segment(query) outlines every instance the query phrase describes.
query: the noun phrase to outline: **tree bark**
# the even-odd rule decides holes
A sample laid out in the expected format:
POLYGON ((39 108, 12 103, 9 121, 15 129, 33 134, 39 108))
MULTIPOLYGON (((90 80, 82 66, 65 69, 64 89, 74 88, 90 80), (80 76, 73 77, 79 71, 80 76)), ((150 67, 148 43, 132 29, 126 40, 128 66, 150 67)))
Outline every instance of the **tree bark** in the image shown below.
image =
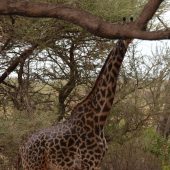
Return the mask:
POLYGON ((148 32, 150 31, 145 31, 146 25, 153 16, 159 7, 163 0, 149 0, 139 17, 135 22, 123 25, 104 21, 100 18, 93 15, 86 11, 85 11, 71 7, 72 6, 50 3, 45 3, 25 1, 5 0, 0 0, 0 15, 18 15, 26 17, 48 17, 55 18, 67 21, 75 24, 85 29, 89 32, 97 36, 110 39, 126 38, 130 38, 134 39, 134 38, 146 40, 151 40, 170 39, 170 29, 148 32))
POLYGON ((63 86, 59 92, 59 114, 58 121, 62 120, 64 118, 65 114, 65 109, 66 107, 65 102, 68 97, 75 87, 76 85, 77 80, 78 82, 78 72, 75 59, 74 56, 74 49, 75 51, 74 43, 73 43, 70 48, 69 54, 70 52, 70 56, 69 59, 70 57, 69 65, 68 63, 70 70, 70 74, 69 78, 70 77, 67 83, 63 86))

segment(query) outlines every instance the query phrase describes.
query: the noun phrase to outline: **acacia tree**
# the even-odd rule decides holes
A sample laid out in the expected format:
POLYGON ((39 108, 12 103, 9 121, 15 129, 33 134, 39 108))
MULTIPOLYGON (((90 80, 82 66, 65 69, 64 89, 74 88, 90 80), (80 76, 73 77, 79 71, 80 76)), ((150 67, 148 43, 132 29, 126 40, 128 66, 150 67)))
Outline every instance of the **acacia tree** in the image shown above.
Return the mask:
MULTIPOLYGON (((107 21, 103 21, 101 18, 94 16, 98 11, 93 9, 95 3, 100 6, 99 0, 94 3, 89 3, 89 0, 85 3, 82 1, 78 3, 76 1, 69 4, 67 0, 61 4, 21 1, 2 1, 0 3, 0 14, 5 15, 9 15, 9 19, 6 23, 2 17, 2 23, 3 27, 1 28, 2 36, 1 35, 2 41, 1 53, 8 49, 13 43, 19 41, 17 40, 22 40, 22 43, 27 43, 34 44, 33 49, 38 46, 42 49, 54 47, 58 36, 57 32, 61 31, 63 28, 63 22, 50 21, 55 30, 52 30, 52 34, 48 29, 48 26, 44 25, 45 20, 41 20, 37 28, 33 23, 33 30, 27 29, 30 24, 32 24, 32 19, 22 23, 23 19, 21 18, 17 18, 16 15, 28 17, 38 17, 55 18, 67 21, 75 24, 84 28, 91 33, 98 36, 110 39, 119 38, 134 38, 155 40, 156 39, 169 39, 169 31, 167 26, 166 30, 162 30, 150 31, 146 30, 147 23, 148 23, 159 8, 159 13, 161 10, 160 5, 163 4, 165 9, 164 1, 156 0, 149 0, 144 7, 141 13, 139 11, 138 14, 139 14, 136 20, 127 24, 115 23, 111 23, 112 19, 106 17, 107 21), (21 25, 20 24, 24 25, 25 23, 25 28, 24 32, 32 32, 27 36, 21 39, 22 31, 20 35, 17 32, 17 28, 21 25), (53 34, 57 34, 56 38, 48 40, 49 37, 53 35, 53 34), (87 9, 87 3, 89 8, 93 15, 83 9, 87 9), (8 24, 9 21, 12 27, 5 29, 8 24), (30 36, 35 36, 35 38, 31 40, 30 36), (79 5, 81 9, 78 9, 79 5)), ((65 56, 62 56, 63 61, 69 65, 71 73, 70 71, 71 78, 63 88, 58 89, 59 93, 59 100, 61 111, 62 116, 65 110, 65 106, 64 102, 75 86, 75 77, 78 77, 78 72, 77 68, 73 67, 74 59, 74 49, 75 43, 70 48, 70 60, 69 62, 65 60, 65 56)), ((20 64, 20 68, 18 72, 18 81, 19 85, 17 89, 21 89, 16 92, 22 92, 23 87, 23 82, 22 78, 24 61, 29 55, 26 50, 20 57, 16 58, 3 74, 1 75, 0 79, 0 83, 6 84, 8 83, 4 82, 5 78, 20 64)), ((70 31, 77 32, 81 32, 77 28, 73 27, 70 31)), ((21 94, 21 104, 23 100, 23 94, 21 94)), ((134 5, 139 5, 139 2, 135 2, 134 5)), ((64 33, 68 32, 64 29, 64 33)), ((109 15, 111 12, 109 9, 109 15)))
MULTIPOLYGON (((129 15, 134 7, 134 6, 139 7, 145 3, 145 1, 131 1, 131 3, 124 3, 124 5, 128 6, 128 10, 122 10, 122 5, 119 5, 123 2, 121 0, 116 6, 114 1, 110 1, 107 3, 102 3, 99 1, 92 3, 89 1, 82 1, 78 2, 73 0, 70 4, 69 1, 56 1, 63 4, 46 3, 42 2, 14 1, 0 1, 0 14, 9 16, 9 21, 2 19, 1 24, 2 22, 1 33, 2 43, 1 52, 2 52, 9 48, 14 41, 20 40, 26 43, 36 44, 36 45, 49 47, 54 45, 56 41, 58 34, 57 32, 62 31, 64 26, 62 22, 51 21, 50 25, 56 29, 49 31, 49 27, 44 24, 45 20, 39 20, 38 27, 29 20, 23 22, 23 19, 15 17, 17 15, 28 17, 38 17, 55 18, 67 21, 75 24, 85 29, 89 32, 93 34, 101 37, 113 39, 118 38, 129 38, 152 39, 150 40, 159 39, 167 39, 169 35, 168 29, 166 30, 146 31, 146 26, 149 20, 151 19, 158 9, 163 1, 157 0, 158 1, 150 0, 146 4, 141 13, 135 10, 138 15, 137 19, 133 22, 127 24, 115 23, 111 23, 116 20, 120 20, 119 18, 115 19, 111 18, 117 15, 113 14, 112 16, 112 8, 108 8, 108 12, 104 12, 106 21, 94 15, 98 15, 101 17, 102 13, 100 9, 103 4, 105 8, 112 5, 120 10, 121 15, 129 15), (26 28, 18 35, 18 29, 16 29, 22 25, 26 28), (48 38, 53 35, 57 37, 49 40, 48 38), (83 9, 90 10, 92 14, 91 14, 83 9), (10 24, 11 25, 10 29, 5 26, 10 24), (31 25, 32 29, 27 29, 31 25), (36 38, 31 39, 32 35, 36 38), (25 32, 26 36, 23 34, 25 32), (24 37, 20 36, 24 35, 24 37)), ((19 58, 9 66, 7 70, 1 75, 0 79, 0 83, 4 83, 4 79, 16 68, 18 64, 22 65, 19 58)), ((75 32, 80 31, 76 26, 68 30, 75 32)), ((59 100, 62 106, 63 104, 62 110, 64 106, 63 101, 63 97, 59 96, 59 100)), ((63 90, 60 90, 60 95, 63 94, 63 90)), ((164 9, 166 4, 163 4, 164 9)), ((161 12, 160 8, 158 12, 161 12)), ((69 91, 71 91, 72 87, 69 91)))
POLYGON ((104 21, 98 17, 93 15, 88 12, 81 9, 75 8, 69 5, 62 4, 46 3, 37 2, 23 1, 17 1, 17 2, 9 0, 2 0, 0 3, 0 15, 18 15, 28 17, 48 17, 60 19, 73 23, 80 26, 88 31, 93 34, 104 38, 108 38, 112 39, 117 38, 134 38, 152 40, 169 39, 170 35, 170 31, 168 29, 164 30, 150 31, 146 31, 146 25, 156 12, 160 6, 164 1, 162 0, 149 0, 142 11, 139 15, 135 22, 128 24, 121 25, 116 23, 114 24, 110 22, 104 21))
MULTIPOLYGON (((169 39, 170 35, 170 31, 166 25, 166 29, 162 30, 150 31, 146 30, 147 24, 152 18, 157 11, 161 4, 166 5, 168 4, 163 4, 164 1, 160 0, 149 0, 144 7, 142 11, 134 22, 132 22, 125 24, 116 23, 112 23, 108 21, 105 21, 98 17, 82 9, 78 9, 77 7, 73 7, 76 3, 76 6, 83 4, 81 8, 86 7, 86 3, 89 5, 89 2, 83 3, 83 2, 77 4, 76 2, 70 4, 74 4, 70 5, 63 3, 64 4, 44 3, 39 2, 21 1, 17 1, 17 2, 9 0, 2 0, 0 3, 0 15, 9 15, 11 20, 12 26, 14 25, 15 19, 11 16, 18 15, 28 17, 33 17, 38 18, 43 17, 50 18, 55 18, 67 21, 74 24, 80 26, 85 29, 89 32, 100 37, 111 39, 122 38, 135 38, 152 40, 169 39)), ((1 38, 3 41, 3 46, 1 50, 5 49, 9 43, 11 39, 5 32, 2 27, 1 30, 2 34, 1 38)), ((57 32, 63 28, 61 24, 53 25, 57 28, 57 32)), ((93 9, 94 4, 101 4, 97 0, 96 3, 91 3, 91 8, 93 9)), ((34 32, 37 33, 44 27, 42 27, 35 30, 34 32)), ((47 39, 47 35, 46 38, 41 38, 42 42, 47 39)), ((12 27, 12 34, 14 28, 12 27)), ((1 76, 1 83, 3 81, 1 76)), ((136 2, 136 5, 140 2, 136 2)), ((40 37, 44 35, 40 34, 40 37)), ((31 38, 27 37, 28 39, 27 41, 31 38)), ((43 32, 44 34, 48 32, 43 32)), ((26 25, 29 26, 29 23, 26 25)), ((52 41, 53 43, 56 41, 52 41)))
MULTIPOLYGON (((115 1, 108 1, 113 3, 107 6, 107 3, 100 4, 101 0, 97 0, 92 4, 90 0, 82 1, 61 1, 62 3, 56 5, 55 0, 49 1, 53 3, 44 3, 44 0, 38 1, 26 1, 0 0, 1 27, 1 53, 5 59, 6 63, 0 62, 3 67, 1 72, 4 73, 0 78, 0 82, 4 85, 1 92, 4 92, 3 97, 12 90, 12 92, 10 96, 16 98, 13 92, 21 92, 21 103, 27 95, 23 97, 24 80, 23 79, 23 66, 26 67, 28 60, 33 63, 42 61, 45 63, 53 61, 53 67, 39 68, 34 66, 34 71, 30 74, 31 76, 29 82, 24 82, 30 87, 41 80, 44 86, 47 84, 51 86, 53 91, 48 94, 36 93, 32 90, 31 92, 34 97, 34 102, 41 102, 46 95, 52 96, 51 95, 54 91, 59 93, 59 100, 61 111, 61 115, 59 118, 63 117, 63 113, 71 92, 73 97, 75 88, 79 83, 91 85, 93 81, 93 77, 85 77, 90 75, 97 76, 90 70, 97 70, 97 68, 92 69, 95 60, 100 58, 100 53, 107 53, 107 48, 110 47, 110 44, 101 45, 100 43, 96 43, 96 38, 92 37, 88 32, 100 37, 109 39, 126 38, 134 38, 154 40, 157 39, 169 39, 170 32, 167 28, 153 31, 146 30, 146 26, 149 20, 150 22, 154 14, 158 15, 161 13, 161 9, 165 9, 166 4, 159 0, 149 0, 147 4, 146 1, 132 1, 134 5, 130 12, 125 10, 121 7, 114 5, 115 1), (9 62, 14 61, 16 59, 9 60, 10 56, 6 55, 9 50, 13 50, 18 47, 27 47, 31 45, 35 45, 37 46, 32 55, 28 57, 25 63, 21 60, 17 60, 17 64, 11 69, 9 62), (134 15, 137 19, 130 23, 124 24, 116 21, 122 20, 122 16, 134 15), (4 79, 15 69, 18 74, 18 78, 17 82, 5 81, 8 79, 4 79), (94 7, 96 4, 106 10, 106 7, 113 5, 115 9, 109 8, 108 12, 106 16, 99 12, 94 7), (86 44, 92 48, 97 48, 99 55, 95 56, 96 51, 88 52, 86 56, 81 56, 86 52, 82 50, 86 44), (78 44, 75 37, 83 31, 80 27, 88 31, 83 33, 82 43, 78 44), (61 86, 58 89, 58 82, 53 82, 57 79, 64 80, 68 80, 66 85, 60 83, 61 86), (65 42, 69 40, 75 40, 70 43, 63 43, 61 46, 61 38, 65 42), (111 15, 116 9, 122 11, 117 14, 111 15), (63 67, 67 67, 67 75, 63 76, 64 71, 63 67), (59 67, 63 66, 59 71, 54 68, 57 64, 59 67), (91 62, 89 55, 93 54, 94 58, 91 62), (63 21, 67 21, 76 25, 74 25, 67 24, 63 21), (83 58, 86 63, 84 64, 81 60, 83 58), (145 7, 140 11, 145 3, 145 7), (8 72, 4 71, 6 67, 8 72), (104 17, 105 21, 100 18, 104 17), (135 10, 135 14, 131 11, 135 10), (89 45, 93 43, 96 45, 89 45), (89 12, 85 11, 86 8, 89 12), (158 8, 162 5, 162 8, 158 8), (41 55, 42 53, 47 55, 41 55), (120 15, 120 17, 115 16, 120 15)), ((115 125, 120 124, 122 119, 125 119, 124 126, 120 128, 120 135, 125 135, 147 125, 148 115, 141 114, 141 110, 136 107, 140 105, 135 105, 138 100, 137 95, 140 90, 136 86, 136 84, 143 85, 143 88, 147 86, 148 80, 141 81, 140 73, 134 69, 140 65, 131 68, 133 69, 134 75, 130 75, 122 69, 122 78, 126 85, 120 82, 118 90, 120 95, 115 102, 117 114, 112 118, 108 125, 113 124, 113 120, 114 118, 115 125), (117 108, 120 106, 129 106, 128 114, 121 112, 117 108), (135 102, 128 103, 125 98, 130 96, 135 102)), ((132 58, 132 65, 134 65, 135 60, 132 58)), ((150 87, 153 88, 155 93, 154 85, 150 87)), ((77 40, 82 38, 78 36, 77 40)), ((49 96, 47 100, 52 99, 49 96)), ((123 5, 127 7, 127 3, 123 5)))

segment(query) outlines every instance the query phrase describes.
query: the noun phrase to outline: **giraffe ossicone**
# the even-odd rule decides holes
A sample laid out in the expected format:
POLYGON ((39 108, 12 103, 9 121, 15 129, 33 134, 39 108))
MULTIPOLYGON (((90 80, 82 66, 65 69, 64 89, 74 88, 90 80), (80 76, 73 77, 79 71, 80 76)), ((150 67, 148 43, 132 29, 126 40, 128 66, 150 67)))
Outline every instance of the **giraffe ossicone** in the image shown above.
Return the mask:
POLYGON ((106 60, 96 81, 94 86, 91 91, 88 95, 83 101, 76 105, 72 111, 71 116, 67 120, 52 127, 39 131, 32 135, 28 139, 20 148, 20 152, 23 166, 24 170, 99 170, 101 162, 104 156, 107 149, 106 141, 104 135, 104 126, 106 122, 106 119, 111 109, 115 93, 117 79, 123 59, 127 50, 128 45, 131 41, 122 40, 118 40, 118 41, 111 51, 106 60))

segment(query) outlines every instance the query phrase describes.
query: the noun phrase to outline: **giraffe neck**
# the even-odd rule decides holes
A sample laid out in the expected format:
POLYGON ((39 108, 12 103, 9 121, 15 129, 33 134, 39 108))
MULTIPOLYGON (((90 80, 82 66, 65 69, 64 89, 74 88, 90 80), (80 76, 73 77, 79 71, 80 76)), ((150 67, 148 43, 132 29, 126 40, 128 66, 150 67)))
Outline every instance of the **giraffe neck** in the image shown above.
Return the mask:
POLYGON ((73 111, 73 112, 77 112, 82 115, 85 114, 85 117, 87 113, 90 118, 89 114, 91 114, 91 118, 94 122, 93 125, 94 125, 101 128, 100 129, 104 127, 106 120, 107 117, 111 109, 115 94, 117 80, 122 62, 123 62, 124 57, 127 50, 128 45, 131 41, 119 40, 118 41, 108 56, 94 85, 91 91, 88 95, 82 102, 77 105, 73 111))

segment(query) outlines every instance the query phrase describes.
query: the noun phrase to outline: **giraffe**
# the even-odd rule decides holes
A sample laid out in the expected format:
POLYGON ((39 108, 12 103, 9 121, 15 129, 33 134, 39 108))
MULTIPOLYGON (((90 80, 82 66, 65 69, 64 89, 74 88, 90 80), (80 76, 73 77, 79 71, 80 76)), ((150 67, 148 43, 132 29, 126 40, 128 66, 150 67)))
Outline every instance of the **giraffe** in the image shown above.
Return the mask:
POLYGON ((132 40, 118 40, 116 44, 111 51, 106 60, 94 85, 92 89, 85 99, 74 107, 71 113, 71 116, 64 121, 46 129, 41 130, 31 135, 25 143, 20 147, 20 151, 22 163, 24 170, 99 170, 101 161, 104 156, 107 149, 106 141, 104 135, 104 126, 106 123, 106 119, 111 109, 115 94, 116 84, 121 65, 129 44, 132 40))

